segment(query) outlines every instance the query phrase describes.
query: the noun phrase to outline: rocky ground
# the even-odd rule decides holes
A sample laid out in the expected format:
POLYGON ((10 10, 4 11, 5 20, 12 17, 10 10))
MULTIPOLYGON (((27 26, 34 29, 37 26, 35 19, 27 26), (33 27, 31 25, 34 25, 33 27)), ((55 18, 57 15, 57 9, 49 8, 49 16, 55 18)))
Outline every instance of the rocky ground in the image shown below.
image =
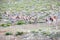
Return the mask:
MULTIPOLYGON (((0 28, 0 40, 53 40, 49 38, 48 36, 42 35, 39 33, 33 34, 35 33, 29 33, 32 31, 38 31, 38 29, 42 29, 44 31, 56 32, 60 30, 56 29, 54 29, 56 28, 51 25, 47 25, 46 23, 40 23, 36 24, 27 24, 19 25, 15 25, 8 27, 5 28, 1 27, 0 28), (6 32, 12 32, 14 34, 18 31, 22 32, 20 31, 27 32, 26 34, 20 36, 10 35, 6 36, 5 33, 6 32), (49 27, 48 28, 48 26, 49 26, 49 27), (2 33, 2 31, 3 31, 3 32, 2 33)), ((60 40, 59 38, 60 38, 59 36, 57 40, 60 40)), ((54 40, 56 39, 52 39, 54 40)))

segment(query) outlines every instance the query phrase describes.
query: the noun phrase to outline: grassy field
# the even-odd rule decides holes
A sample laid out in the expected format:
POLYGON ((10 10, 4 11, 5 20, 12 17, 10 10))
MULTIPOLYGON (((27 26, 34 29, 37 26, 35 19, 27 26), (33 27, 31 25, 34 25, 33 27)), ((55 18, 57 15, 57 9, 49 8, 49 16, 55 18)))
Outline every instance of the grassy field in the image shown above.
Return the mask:
POLYGON ((34 11, 37 12, 44 11, 48 11, 53 9, 51 7, 52 5, 56 7, 56 9, 57 11, 58 8, 57 7, 59 7, 60 6, 60 2, 56 0, 9 0, 11 1, 6 0, 4 1, 2 0, 2 2, 0 2, 0 11, 4 11, 8 10, 13 11, 20 11, 24 10, 28 12, 27 13, 34 11))
MULTIPOLYGON (((32 39, 33 40, 32 38, 32 36, 29 35, 32 35, 32 33, 29 32, 33 32, 34 35, 36 36, 33 36, 34 40, 38 40, 39 39, 40 40, 40 33, 37 33, 37 32, 41 32, 42 31, 43 34, 47 34, 47 35, 50 35, 50 33, 53 33, 51 34, 53 36, 52 34, 58 33, 57 32, 60 32, 60 27, 58 29, 56 29, 55 25, 52 24, 52 25, 49 25, 45 23, 36 23, 36 24, 25 24, 25 22, 22 21, 21 22, 18 21, 17 23, 17 25, 12 25, 10 23, 8 24, 8 23, 7 24, 0 24, 0 40, 9 40, 12 39, 12 40, 15 40, 16 39, 16 40, 19 40, 22 39, 23 40, 23 39, 25 36, 29 36, 25 39, 24 40, 29 40, 29 39, 27 39, 28 38, 30 37, 30 39, 32 39), (25 32, 28 33, 29 33, 24 35, 25 32), (36 33, 34 33, 34 31, 36 31, 36 33), (23 24, 22 26, 21 24, 23 24), (8 37, 7 35, 9 35, 8 37), (36 39, 35 37, 37 37, 36 39), (44 32, 46 32, 44 33, 44 32), (17 36, 17 35, 19 35, 17 36), (15 37, 17 37, 15 38, 15 37), (36 33, 37 33, 37 34, 36 33), (22 34, 23 34, 23 35, 22 34), (35 34, 36 34, 36 35, 35 34), (22 36, 21 35, 22 35, 22 36), (11 37, 11 38, 10 38, 11 37), (39 38, 38 38, 39 37, 39 38), (7 39, 6 38, 7 38, 7 39)), ((4 13, 6 10, 7 12, 9 11, 13 13, 17 13, 17 12, 20 12, 23 11, 23 12, 26 12, 26 14, 28 14, 31 13, 32 14, 31 12, 36 12, 36 13, 39 13, 39 12, 45 12, 42 15, 44 15, 44 16, 40 17, 41 16, 41 14, 39 15, 40 19, 44 18, 45 16, 48 16, 50 14, 50 11, 51 13, 54 13, 54 14, 60 12, 59 10, 60 10, 60 1, 59 0, 0 0, 0 13, 4 13), (46 14, 46 15, 45 15, 46 14)), ((42 37, 41 38, 45 38, 46 40, 45 35, 42 35, 42 37)), ((0 18, 1 20, 2 18, 0 18)), ((60 35, 60 33, 58 35, 60 35)), ((59 36, 58 38, 60 38, 59 36)), ((47 40, 49 40, 48 38, 47 40)), ((0 15, 1 16, 1 14, 0 15)), ((58 23, 60 25, 59 23, 58 23)), ((38 16, 38 15, 37 16, 38 16)), ((41 20, 40 21, 41 21, 41 20)), ((43 20, 42 21, 43 21, 43 20)), ((57 27, 58 27, 58 26, 57 27)), ((60 40, 60 39, 59 40, 60 40)))

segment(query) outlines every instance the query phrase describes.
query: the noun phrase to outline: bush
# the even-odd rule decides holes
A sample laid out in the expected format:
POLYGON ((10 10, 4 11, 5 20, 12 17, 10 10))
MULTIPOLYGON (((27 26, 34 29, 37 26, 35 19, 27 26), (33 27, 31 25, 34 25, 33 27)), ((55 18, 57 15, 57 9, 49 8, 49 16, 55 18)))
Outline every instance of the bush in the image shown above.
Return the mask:
POLYGON ((10 26, 12 24, 8 24, 5 26, 10 26))
POLYGON ((4 24, 0 24, 0 26, 6 26, 4 24))
POLYGON ((23 21, 19 21, 18 20, 17 25, 21 25, 26 23, 23 21))
POLYGON ((7 32, 7 33, 4 34, 6 35, 12 35, 12 33, 11 32, 7 32))
POLYGON ((1 17, 0 17, 1 20, 3 18, 1 17))
POLYGON ((29 20, 29 24, 32 24, 31 20, 30 22, 29 20))
POLYGON ((42 31, 42 29, 39 29, 39 31, 42 31))
POLYGON ((10 24, 0 24, 0 26, 5 27, 12 25, 10 24))
POLYGON ((55 33, 50 34, 54 37, 60 37, 60 32, 57 32, 55 33))
POLYGON ((50 32, 44 32, 43 30, 42 34, 48 36, 50 36, 50 32))
POLYGON ((18 32, 17 31, 16 36, 24 34, 23 32, 18 32))
POLYGON ((31 31, 31 33, 38 33, 38 31, 31 31))

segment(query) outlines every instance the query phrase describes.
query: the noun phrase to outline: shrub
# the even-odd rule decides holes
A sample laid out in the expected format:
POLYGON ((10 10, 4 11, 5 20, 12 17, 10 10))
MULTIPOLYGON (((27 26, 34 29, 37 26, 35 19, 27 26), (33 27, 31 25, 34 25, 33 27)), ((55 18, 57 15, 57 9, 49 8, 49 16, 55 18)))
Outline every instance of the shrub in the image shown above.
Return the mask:
POLYGON ((7 24, 7 26, 10 26, 12 24, 7 24))
POLYGON ((1 17, 0 17, 1 20, 3 18, 1 17))
POLYGON ((36 31, 31 31, 31 33, 39 33, 36 31))
POLYGON ((42 31, 42 29, 39 29, 39 31, 42 31))
POLYGON ((0 24, 0 26, 5 27, 12 25, 10 24, 0 24))
POLYGON ((24 34, 23 32, 18 32, 17 31, 16 36, 24 34))
POLYGON ((23 21, 19 21, 18 20, 17 25, 21 25, 26 23, 23 21))
POLYGON ((50 36, 50 32, 47 32, 43 31, 42 34, 46 36, 50 36))
POLYGON ((32 24, 31 20, 30 22, 29 20, 29 24, 32 24))
POLYGON ((31 31, 31 33, 33 33, 35 35, 40 32, 36 31, 31 31))
POLYGON ((55 32, 57 33, 52 33, 51 36, 54 37, 60 37, 60 32, 55 32))
POLYGON ((12 33, 11 32, 7 32, 7 33, 4 34, 6 35, 12 35, 12 33))
POLYGON ((4 24, 0 24, 0 26, 6 26, 4 24))

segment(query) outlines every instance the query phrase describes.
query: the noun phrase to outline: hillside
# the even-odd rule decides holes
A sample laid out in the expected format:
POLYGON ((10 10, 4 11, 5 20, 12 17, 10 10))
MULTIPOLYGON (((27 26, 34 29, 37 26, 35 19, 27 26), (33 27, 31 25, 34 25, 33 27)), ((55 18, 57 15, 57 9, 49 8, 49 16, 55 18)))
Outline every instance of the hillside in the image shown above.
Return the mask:
POLYGON ((0 0, 0 40, 60 40, 60 0, 0 0))

